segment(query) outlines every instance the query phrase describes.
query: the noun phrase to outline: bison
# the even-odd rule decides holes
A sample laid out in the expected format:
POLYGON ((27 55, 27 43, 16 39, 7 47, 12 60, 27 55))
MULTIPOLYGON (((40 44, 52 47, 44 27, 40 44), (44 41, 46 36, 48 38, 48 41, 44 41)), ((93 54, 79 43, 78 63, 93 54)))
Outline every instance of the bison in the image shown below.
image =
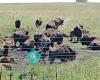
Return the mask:
POLYGON ((14 44, 14 40, 9 38, 5 38, 1 40, 0 40, 2 44, 4 49, 3 52, 3 56, 8 56, 8 52, 10 48, 13 48, 14 44))
POLYGON ((49 57, 50 63, 53 63, 55 59, 60 59, 62 63, 63 62, 67 60, 71 60, 71 61, 75 59, 76 59, 76 52, 70 47, 66 45, 60 45, 57 47, 58 46, 51 48, 50 47, 49 53, 49 57))
POLYGON ((35 50, 39 51, 40 52, 42 56, 41 59, 43 59, 47 57, 47 54, 49 50, 50 45, 51 47, 51 42, 50 38, 46 36, 47 35, 40 33, 38 33, 34 35, 35 46, 35 50))
POLYGON ((97 38, 93 40, 88 47, 89 49, 94 50, 100 50, 100 38, 97 38))
POLYGON ((20 46, 29 38, 28 33, 28 31, 24 29, 20 29, 18 30, 12 34, 11 38, 13 38, 14 39, 15 47, 19 47, 20 46), (17 43, 18 43, 18 44, 17 45, 17 43))
POLYGON ((30 39, 30 38, 26 40, 20 47, 22 51, 26 51, 29 52, 33 49, 31 48, 34 48, 34 39, 30 39))
POLYGON ((0 57, 0 62, 3 63, 10 63, 14 62, 14 58, 12 57, 0 57))
POLYGON ((60 18, 55 18, 54 21, 56 26, 60 26, 61 25, 62 26, 64 22, 64 20, 60 18))
POLYGON ((51 29, 49 28, 57 29, 59 27, 57 26, 56 26, 54 21, 53 20, 51 21, 47 24, 45 29, 51 29))
POLYGON ((51 42, 50 38, 43 34, 40 34, 38 33, 34 35, 34 39, 36 48, 37 50, 41 50, 41 51, 45 52, 49 50, 49 45, 50 47, 51 42))
POLYGON ((92 36, 84 36, 80 41, 82 45, 84 45, 89 46, 94 39, 96 39, 96 37, 92 36))
POLYGON ((49 30, 45 30, 44 34, 48 36, 50 38, 51 42, 51 43, 52 48, 55 41, 59 46, 63 41, 63 37, 68 37, 66 34, 61 32, 61 31, 54 29, 47 29, 49 30))
POLYGON ((16 28, 20 28, 21 22, 18 18, 15 22, 15 26, 16 28))
POLYGON ((81 40, 81 44, 84 45, 86 45, 88 49, 95 50, 100 50, 100 39, 93 36, 84 36, 81 40))
POLYGON ((8 63, 1 63, 0 65, 0 69, 3 70, 11 70, 12 69, 12 65, 8 63))
POLYGON ((55 19, 50 21, 46 26, 46 29, 52 28, 53 29, 59 29, 57 28, 61 25, 63 25, 64 20, 63 20, 60 18, 55 18, 55 19))
POLYGON ((71 40, 69 41, 73 41, 74 39, 74 42, 79 42, 82 37, 88 35, 89 35, 89 31, 85 30, 82 25, 79 25, 77 26, 73 29, 74 30, 70 32, 70 34, 71 40), (76 36, 77 40, 75 38, 76 36))
POLYGON ((35 23, 35 24, 37 28, 42 25, 42 20, 41 19, 37 19, 35 23))
POLYGON ((80 28, 76 27, 75 26, 73 33, 74 31, 74 36, 77 37, 77 41, 79 41, 82 36, 82 30, 80 28))

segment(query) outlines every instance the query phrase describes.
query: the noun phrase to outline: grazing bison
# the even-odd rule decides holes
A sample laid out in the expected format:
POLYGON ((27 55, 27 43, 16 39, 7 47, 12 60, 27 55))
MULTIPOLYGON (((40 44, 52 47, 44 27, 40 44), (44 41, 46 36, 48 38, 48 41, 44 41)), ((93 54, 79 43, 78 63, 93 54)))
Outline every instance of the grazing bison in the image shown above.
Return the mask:
POLYGON ((16 28, 20 28, 21 22, 20 20, 16 20, 15 22, 15 26, 16 28))
POLYGON ((37 19, 35 23, 37 28, 42 25, 42 20, 41 19, 37 19))
POLYGON ((50 48, 49 53, 49 59, 51 63, 53 63, 55 59, 60 59, 61 61, 62 62, 68 60, 72 60, 76 59, 76 52, 69 47, 70 46, 64 45, 60 45, 52 48, 50 48))
POLYGON ((29 38, 28 33, 29 32, 24 29, 20 29, 18 30, 17 31, 13 33, 11 37, 13 38, 15 43, 15 47, 18 47, 22 45, 23 43, 24 42, 29 38))

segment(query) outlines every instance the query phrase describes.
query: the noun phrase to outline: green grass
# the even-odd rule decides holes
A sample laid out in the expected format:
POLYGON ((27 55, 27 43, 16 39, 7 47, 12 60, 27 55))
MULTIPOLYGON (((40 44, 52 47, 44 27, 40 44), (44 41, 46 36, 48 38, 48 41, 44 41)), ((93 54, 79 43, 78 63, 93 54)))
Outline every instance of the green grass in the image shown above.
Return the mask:
POLYGON ((15 22, 16 18, 18 18, 22 20, 22 25, 20 26, 25 27, 30 26, 31 29, 35 29, 35 25, 34 23, 37 18, 42 18, 42 19, 44 23, 45 24, 52 19, 54 19, 56 17, 60 17, 64 19, 65 21, 63 27, 62 25, 63 29, 62 30, 66 32, 68 32, 73 29, 74 25, 75 25, 79 23, 83 24, 90 32, 92 34, 99 36, 98 32, 100 28, 99 26, 100 24, 100 17, 99 19, 100 9, 99 11, 100 7, 99 4, 93 4, 87 3, 89 4, 83 3, 56 3, 52 4, 46 3, 48 4, 4 4, 0 5, 0 35, 6 35, 8 34, 9 36, 15 27, 14 26, 14 20, 15 22))
MULTIPOLYGON (((100 62, 100 55, 99 57, 95 56, 90 57, 85 59, 80 60, 76 60, 72 62, 64 63, 57 65, 58 64, 47 65, 43 65, 37 64, 35 65, 27 66, 23 72, 23 74, 26 74, 26 76, 24 76, 25 80, 29 80, 30 75, 29 71, 30 71, 33 73, 33 78, 36 80, 43 80, 43 76, 44 78, 44 80, 56 80, 56 72, 57 74, 57 80, 99 80, 100 78, 100 65, 99 60, 100 62), (28 69, 27 71, 27 69, 29 66, 30 70, 28 69)), ((18 80, 18 76, 20 75, 21 71, 13 71, 13 76, 14 80, 18 80)), ((2 78, 3 76, 3 80, 6 80, 8 78, 10 71, 3 71, 2 78)))
MULTIPOLYGON (((70 31, 74 28, 76 24, 80 24, 79 23, 83 25, 90 31, 91 35, 96 35, 94 36, 100 37, 100 15, 100 4, 96 3, 45 3, 42 4, 0 4, 0 37, 9 36, 15 31, 14 22, 17 18, 21 19, 22 23, 21 27, 23 27, 27 29, 27 26, 29 26, 28 30, 30 31, 30 35, 33 36, 33 33, 34 35, 35 31, 39 31, 40 32, 44 30, 43 28, 38 29, 37 30, 35 25, 35 21, 37 18, 41 18, 43 21, 43 25, 47 24, 47 22, 54 18, 59 17, 64 19, 64 25, 58 29, 65 33, 69 34, 70 31)), ((96 55, 94 54, 92 55, 80 60, 76 60, 72 62, 69 62, 60 64, 44 65, 40 64, 32 65, 28 65, 25 71, 27 76, 26 77, 25 76, 26 80, 29 80, 29 73, 30 69, 33 73, 34 75, 34 80, 43 80, 43 76, 44 76, 44 80, 56 80, 56 71, 57 69, 58 76, 58 80, 100 80, 100 54, 96 55)), ((82 47, 83 48, 86 48, 80 44, 75 44, 69 43, 68 39, 64 39, 64 43, 68 44, 76 50, 80 50, 81 50, 81 52, 79 51, 78 51, 79 55, 80 53, 84 54, 86 51, 84 53, 84 51, 82 52, 82 47)), ((2 80, 6 80, 8 79, 9 71, 3 71, 2 78, 2 80)), ((13 76, 14 80, 18 80, 18 77, 20 70, 15 71, 17 72, 13 72, 13 76)), ((0 47, 0 54, 1 52, 2 46, 1 44, 0 47)), ((94 53, 93 51, 91 54, 94 53)))

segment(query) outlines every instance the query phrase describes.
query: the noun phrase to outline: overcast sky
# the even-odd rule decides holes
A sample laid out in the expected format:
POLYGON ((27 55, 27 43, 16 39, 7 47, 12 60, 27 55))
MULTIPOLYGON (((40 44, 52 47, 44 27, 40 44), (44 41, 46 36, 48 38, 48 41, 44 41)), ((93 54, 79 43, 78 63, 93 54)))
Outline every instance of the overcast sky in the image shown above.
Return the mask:
MULTIPOLYGON (((77 0, 0 0, 0 3, 27 3, 36 2, 34 3, 41 2, 75 2, 77 0)), ((100 2, 100 0, 87 0, 90 2, 100 2)))

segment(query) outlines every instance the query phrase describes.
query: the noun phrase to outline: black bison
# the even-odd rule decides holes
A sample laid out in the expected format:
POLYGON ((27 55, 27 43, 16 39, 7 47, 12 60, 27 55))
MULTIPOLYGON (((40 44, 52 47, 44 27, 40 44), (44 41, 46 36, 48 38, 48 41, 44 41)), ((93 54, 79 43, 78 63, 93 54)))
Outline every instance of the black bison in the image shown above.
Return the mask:
POLYGON ((24 29, 18 29, 17 31, 12 34, 11 38, 13 38, 15 43, 15 47, 18 47, 22 45, 23 43, 24 42, 29 38, 28 33, 29 32, 24 29))
POLYGON ((20 28, 21 22, 19 19, 15 21, 15 26, 16 28, 20 28))
POLYGON ((66 45, 60 45, 57 47, 58 46, 51 48, 50 47, 49 53, 49 57, 50 63, 53 63, 55 59, 60 59, 62 63, 63 62, 69 60, 71 61, 75 59, 76 59, 76 52, 68 46, 66 45))
POLYGON ((59 46, 63 41, 63 37, 68 37, 66 34, 61 32, 61 31, 54 29, 49 29, 45 30, 44 34, 46 35, 50 38, 51 42, 51 43, 52 48, 55 41, 59 46))
POLYGON ((82 37, 88 35, 89 35, 89 31, 86 31, 83 27, 82 25, 79 25, 75 27, 73 31, 70 32, 70 34, 71 40, 69 41, 73 41, 74 39, 74 42, 79 42, 82 37), (78 39, 75 39, 76 38, 78 39))
POLYGON ((59 29, 57 28, 61 25, 63 25, 64 20, 63 20, 60 18, 55 18, 55 19, 50 21, 46 26, 46 29, 52 28, 55 29, 59 29))
POLYGON ((37 28, 42 25, 42 20, 41 19, 37 19, 35 23, 35 24, 37 28))
POLYGON ((82 30, 80 28, 76 27, 75 27, 73 32, 75 37, 77 37, 77 41, 79 41, 82 36, 82 30))

